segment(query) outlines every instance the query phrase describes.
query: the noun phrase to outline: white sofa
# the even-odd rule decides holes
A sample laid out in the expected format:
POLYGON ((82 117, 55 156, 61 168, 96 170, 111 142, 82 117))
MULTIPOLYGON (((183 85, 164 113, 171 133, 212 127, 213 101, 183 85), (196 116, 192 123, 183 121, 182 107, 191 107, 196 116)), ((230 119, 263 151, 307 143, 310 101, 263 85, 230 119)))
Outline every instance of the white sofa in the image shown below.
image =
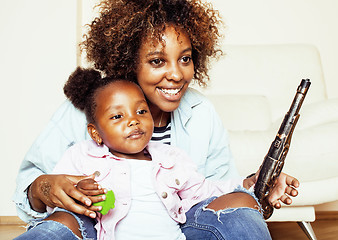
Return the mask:
POLYGON ((303 78, 309 78, 312 82, 300 112, 300 118, 294 132, 289 152, 286 158, 283 172, 296 177, 300 180, 299 196, 295 198, 292 207, 283 206, 281 210, 275 210, 273 216, 267 221, 294 221, 299 223, 310 239, 316 239, 309 223, 315 220, 314 205, 338 200, 338 99, 328 99, 319 53, 314 46, 298 44, 286 44, 282 45, 230 45, 224 47, 225 56, 211 65, 211 80, 207 89, 202 90, 213 102, 224 123, 230 134, 231 147, 240 174, 246 176, 259 168, 278 130, 284 116, 289 109, 297 88, 303 78))

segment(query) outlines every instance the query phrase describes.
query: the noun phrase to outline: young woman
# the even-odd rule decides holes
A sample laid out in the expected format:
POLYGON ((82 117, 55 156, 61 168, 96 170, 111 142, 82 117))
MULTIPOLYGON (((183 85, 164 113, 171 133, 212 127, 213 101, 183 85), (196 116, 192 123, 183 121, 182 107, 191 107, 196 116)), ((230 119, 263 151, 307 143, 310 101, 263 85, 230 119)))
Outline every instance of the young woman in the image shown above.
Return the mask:
MULTIPOLYGON (((229 148, 228 137, 217 114, 209 101, 198 92, 189 88, 189 83, 193 80, 204 86, 208 80, 207 69, 209 59, 217 56, 220 51, 217 46, 219 37, 218 26, 220 22, 216 11, 212 10, 209 5, 196 1, 179 0, 141 1, 120 1, 102 1, 100 5, 100 16, 93 21, 82 45, 87 55, 89 61, 93 62, 95 67, 110 77, 129 79, 138 83, 146 96, 155 125, 155 132, 153 140, 163 139, 171 144, 185 150, 197 165, 198 171, 207 178, 216 179, 226 179, 238 177, 229 148)), ((18 208, 18 215, 26 221, 33 217, 42 217, 46 206, 63 208, 79 214, 95 217, 95 211, 90 210, 91 200, 75 188, 77 182, 86 177, 57 175, 48 175, 60 159, 64 151, 73 144, 89 137, 86 133, 86 118, 67 101, 56 113, 47 127, 33 145, 23 162, 18 177, 18 185, 14 198, 18 208)), ((208 206, 218 210, 232 209, 226 212, 231 227, 223 225, 231 239, 240 238, 242 232, 255 233, 256 224, 260 225, 262 221, 255 218, 250 203, 252 199, 248 194, 234 193, 215 198, 208 206)), ((187 223, 181 227, 188 239, 198 239, 199 231, 210 232, 214 238, 220 234, 218 228, 205 214, 211 214, 204 207, 196 205, 192 210, 191 214, 187 213, 187 223)), ((297 179, 282 173, 268 199, 275 207, 280 208, 280 201, 291 205, 290 196, 296 196, 299 183, 297 179)), ((257 176, 244 180, 243 184, 253 185, 257 176)))

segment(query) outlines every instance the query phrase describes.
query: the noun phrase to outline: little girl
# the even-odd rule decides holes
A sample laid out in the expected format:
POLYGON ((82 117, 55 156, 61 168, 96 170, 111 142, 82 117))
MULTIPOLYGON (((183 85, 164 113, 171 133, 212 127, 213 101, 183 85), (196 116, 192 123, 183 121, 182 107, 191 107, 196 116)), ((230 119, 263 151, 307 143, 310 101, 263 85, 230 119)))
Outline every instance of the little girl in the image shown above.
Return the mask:
MULTIPOLYGON (((64 88, 66 95, 75 107, 85 112, 88 123, 87 130, 92 139, 74 145, 68 149, 61 161, 56 166, 53 172, 59 174, 84 175, 91 176, 95 172, 96 177, 89 178, 79 182, 77 188, 89 197, 93 203, 100 201, 94 195, 97 186, 113 190, 116 198, 115 207, 105 215, 97 213, 95 226, 98 239, 159 239, 163 240, 186 239, 179 226, 186 222, 186 213, 193 206, 207 199, 212 199, 223 194, 234 191, 242 191, 244 195, 245 190, 235 190, 236 186, 243 185, 243 178, 214 182, 210 181, 196 171, 196 166, 183 151, 175 147, 165 144, 149 142, 152 136, 154 125, 147 102, 140 87, 135 83, 125 80, 118 80, 107 77, 103 79, 97 71, 78 68, 70 77, 64 88)), ((256 229, 262 232, 262 239, 271 239, 267 229, 256 229)), ((222 223, 226 218, 225 214, 219 213, 218 221, 222 223)), ((252 207, 259 209, 258 205, 253 198, 252 207)), ((101 208, 96 206, 90 206, 92 210, 97 211, 101 208)), ((85 230, 81 225, 80 230, 85 230)), ((257 211, 257 215, 261 214, 257 211)))

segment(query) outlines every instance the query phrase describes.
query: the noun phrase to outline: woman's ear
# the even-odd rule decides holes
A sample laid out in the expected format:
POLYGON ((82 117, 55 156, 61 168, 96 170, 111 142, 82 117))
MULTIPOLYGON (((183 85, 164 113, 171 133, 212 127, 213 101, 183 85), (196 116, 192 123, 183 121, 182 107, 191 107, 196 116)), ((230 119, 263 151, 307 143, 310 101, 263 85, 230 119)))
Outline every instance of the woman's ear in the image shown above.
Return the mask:
POLYGON ((96 129, 95 125, 90 123, 90 124, 87 125, 87 130, 92 139, 96 142, 98 146, 102 145, 103 141, 102 138, 101 138, 99 133, 96 129))

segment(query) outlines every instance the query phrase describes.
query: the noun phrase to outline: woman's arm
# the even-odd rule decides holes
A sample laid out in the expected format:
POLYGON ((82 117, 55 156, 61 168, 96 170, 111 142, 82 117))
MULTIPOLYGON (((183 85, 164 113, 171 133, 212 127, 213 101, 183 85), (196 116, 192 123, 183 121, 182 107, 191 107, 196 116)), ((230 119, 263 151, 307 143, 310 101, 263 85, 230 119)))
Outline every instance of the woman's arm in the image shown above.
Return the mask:
POLYGON ((239 176, 233 157, 230 150, 228 134, 224 127, 222 122, 213 105, 207 98, 197 91, 190 88, 186 93, 178 109, 173 112, 172 121, 172 145, 176 146, 187 152, 190 158, 194 161, 198 168, 198 171, 203 174, 206 178, 221 180, 223 180, 239 176))
MULTIPOLYGON (((52 208, 56 207, 60 207, 66 209, 75 213, 82 214, 94 218, 96 216, 95 212, 88 209, 92 204, 92 202, 89 197, 85 195, 76 188, 76 184, 81 180, 90 178, 94 179, 94 174, 90 176, 81 176, 63 175, 61 174, 55 175, 49 174, 51 175, 42 175, 37 178, 30 186, 28 192, 28 198, 32 209, 38 212, 46 212, 46 205, 52 208)), ((104 194, 104 189, 96 188, 96 194, 104 194)))
MULTIPOLYGON (((36 196, 35 189, 35 181, 38 177, 52 172, 54 167, 68 148, 75 143, 83 140, 89 138, 86 128, 86 120, 84 114, 73 107, 73 106, 70 102, 66 101, 55 113, 43 131, 35 141, 30 149, 27 153, 20 167, 16 182, 17 182, 16 190, 13 197, 13 200, 16 204, 18 215, 21 219, 27 222, 33 218, 37 218, 45 216, 45 215, 31 208, 30 202, 28 198, 28 190, 31 191, 32 196, 36 196), (34 184, 33 189, 31 189, 33 182, 34 184)), ((41 203, 35 202, 37 209, 41 209, 41 203)))

